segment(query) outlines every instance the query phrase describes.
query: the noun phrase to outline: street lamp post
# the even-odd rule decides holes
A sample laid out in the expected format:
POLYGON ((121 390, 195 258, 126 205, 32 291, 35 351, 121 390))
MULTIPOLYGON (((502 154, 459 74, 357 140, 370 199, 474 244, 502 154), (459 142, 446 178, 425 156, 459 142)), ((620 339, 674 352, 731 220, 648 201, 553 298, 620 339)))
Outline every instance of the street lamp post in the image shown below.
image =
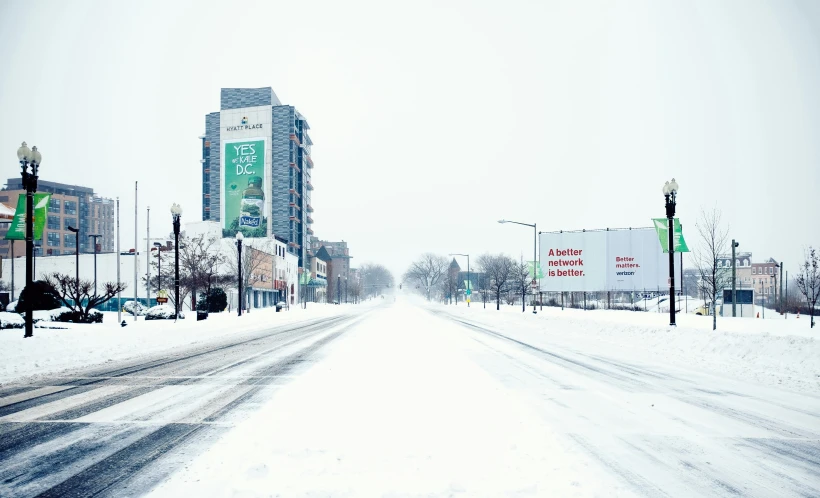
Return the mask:
POLYGON ((340 273, 337 277, 337 304, 341 304, 341 275, 340 273))
MULTIPOLYGON (((68 230, 75 233, 75 291, 77 299, 79 299, 79 228, 75 228, 70 226, 69 225, 68 230)), ((81 304, 80 302, 76 304, 81 304)))
MULTIPOLYGON (((158 269, 157 276, 158 278, 157 295, 161 289, 161 252, 162 244, 158 242, 154 242, 153 245, 157 249, 158 265, 158 269)), ((150 301, 150 295, 149 298, 150 301)))
POLYGON ((36 146, 29 149, 24 141, 17 151, 17 156, 21 166, 22 183, 26 191, 26 232, 25 236, 26 246, 26 286, 29 292, 25 311, 25 327, 24 338, 33 337, 33 295, 32 288, 34 271, 33 266, 34 247, 33 226, 34 213, 33 196, 37 189, 38 171, 42 157, 36 146))
POLYGON ((236 240, 238 255, 238 299, 238 316, 242 317, 242 307, 243 309, 242 296, 242 243, 244 236, 239 230, 236 234, 236 240))
POLYGON ((467 302, 467 306, 470 307, 471 287, 470 262, 470 258, 469 254, 451 253, 450 256, 459 256, 466 257, 468 266, 467 267, 467 283, 465 291, 465 294, 467 302), (469 290, 470 294, 466 294, 469 290))
POLYGON ((94 250, 94 295, 97 296, 97 257, 96 259, 97 253, 97 239, 102 236, 99 234, 91 234, 87 237, 93 238, 94 250))
MULTIPOLYGON (((537 273, 536 263, 538 259, 537 256, 537 232, 536 223, 530 224, 519 222, 507 220, 499 220, 498 222, 502 224, 507 223, 511 223, 518 224, 524 226, 532 227, 534 231, 534 241, 533 264, 533 280, 535 280, 537 273)), ((536 305, 536 301, 537 300, 533 299, 533 314, 537 314, 536 305)))
POLYGON ((347 305, 348 301, 348 279, 346 275, 345 277, 345 302, 347 305))
POLYGON ((668 242, 669 266, 670 304, 670 326, 676 326, 675 318, 674 283, 674 219, 676 204, 676 197, 679 187, 674 178, 670 182, 666 182, 663 188, 663 192, 665 199, 666 214, 667 220, 668 242))
POLYGON ((182 208, 179 204, 175 203, 171 206, 171 210, 175 240, 175 318, 175 322, 179 315, 180 306, 179 295, 179 244, 180 220, 182 212, 182 208))

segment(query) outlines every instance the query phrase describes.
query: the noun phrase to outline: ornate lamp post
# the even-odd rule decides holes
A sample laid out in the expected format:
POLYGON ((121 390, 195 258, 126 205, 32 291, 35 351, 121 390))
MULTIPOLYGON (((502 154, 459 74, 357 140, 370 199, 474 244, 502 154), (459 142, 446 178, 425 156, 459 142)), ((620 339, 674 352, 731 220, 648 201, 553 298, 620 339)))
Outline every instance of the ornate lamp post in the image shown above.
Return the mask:
POLYGON ((32 297, 34 243, 33 238, 33 221, 34 217, 33 196, 37 189, 38 171, 42 156, 35 145, 31 150, 24 141, 17 151, 17 156, 21 166, 22 183, 26 191, 26 234, 25 238, 26 244, 26 286, 30 292, 26 301, 25 318, 25 327, 24 338, 33 337, 33 301, 32 297))
POLYGON ((238 231, 236 234, 236 241, 238 253, 238 312, 238 316, 242 316, 243 300, 242 272, 242 242, 244 238, 243 233, 238 231))
POLYGON ((175 241, 175 321, 179 316, 180 303, 179 300, 179 244, 180 220, 182 212, 180 204, 174 203, 171 208, 175 241))
POLYGON ((663 192, 665 200, 667 222, 669 265, 670 303, 670 326, 676 326, 675 318, 675 309, 676 307, 674 289, 675 289, 674 280, 674 220, 676 204, 676 197, 679 187, 674 178, 670 181, 667 181, 663 188, 663 192))

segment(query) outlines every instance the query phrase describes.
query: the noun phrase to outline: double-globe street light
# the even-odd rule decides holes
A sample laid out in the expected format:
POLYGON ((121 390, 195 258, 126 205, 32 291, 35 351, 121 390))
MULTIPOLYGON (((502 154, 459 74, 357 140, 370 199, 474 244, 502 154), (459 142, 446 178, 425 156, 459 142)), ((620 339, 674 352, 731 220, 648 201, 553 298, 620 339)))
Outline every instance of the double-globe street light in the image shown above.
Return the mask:
POLYGON ((674 269, 674 220, 676 204, 676 196, 679 189, 679 184, 673 179, 664 183, 663 192, 665 199, 665 203, 667 222, 668 243, 669 265, 670 307, 670 326, 676 326, 675 318, 676 306, 675 300, 674 269))
POLYGON ((467 258, 467 282, 465 290, 465 294, 468 308, 470 306, 470 301, 471 301, 470 297, 471 293, 470 270, 470 258, 469 254, 454 253, 450 253, 449 256, 461 256, 467 258))
POLYGON ((179 315, 180 304, 179 299, 179 244, 180 220, 182 212, 180 204, 174 203, 170 210, 172 215, 173 227, 175 239, 175 322, 179 315))
MULTIPOLYGON (((536 267, 538 259, 537 256, 537 231, 535 223, 531 224, 507 220, 500 220, 497 222, 502 224, 509 223, 518 224, 524 226, 532 227, 534 231, 534 236, 533 271, 533 280, 535 280, 537 273, 537 267, 536 267)), ((536 301, 534 297, 533 302, 533 314, 537 314, 536 305, 536 301)))
POLYGON ((242 316, 243 300, 242 275, 242 244, 244 237, 243 233, 241 231, 237 231, 236 236, 236 240, 238 259, 238 266, 237 264, 238 272, 238 316, 242 316))
POLYGON ((33 254, 34 250, 33 231, 33 220, 34 216, 33 195, 37 189, 38 171, 42 157, 36 146, 29 149, 23 141, 21 146, 17 151, 17 156, 21 166, 22 183, 26 191, 26 216, 25 220, 26 230, 25 238, 26 246, 26 286, 29 295, 26 301, 24 338, 33 337, 33 298, 32 294, 33 274, 33 254))

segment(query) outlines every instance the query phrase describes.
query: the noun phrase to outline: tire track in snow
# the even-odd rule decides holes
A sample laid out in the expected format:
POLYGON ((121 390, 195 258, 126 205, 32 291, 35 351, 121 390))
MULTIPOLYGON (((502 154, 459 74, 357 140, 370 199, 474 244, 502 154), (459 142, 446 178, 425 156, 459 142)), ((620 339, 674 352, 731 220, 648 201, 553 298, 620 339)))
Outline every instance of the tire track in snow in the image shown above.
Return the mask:
MULTIPOLYGON (((192 440, 192 436, 201 432, 225 430, 207 422, 217 422, 258 395, 278 377, 292 372, 312 355, 353 326, 356 321, 326 335, 327 330, 353 320, 355 315, 297 327, 289 330, 300 336, 275 346, 272 350, 294 345, 300 348, 295 352, 275 359, 272 364, 254 354, 260 364, 256 365, 224 353, 241 344, 253 350, 255 341, 280 341, 285 331, 255 338, 231 345, 224 345, 163 361, 150 361, 123 368, 104 370, 96 375, 125 379, 130 374, 158 370, 165 373, 173 363, 175 370, 196 370, 198 374, 213 371, 215 376, 195 379, 176 379, 171 383, 165 382, 157 387, 189 381, 200 383, 228 374, 235 369, 252 369, 254 376, 238 379, 235 383, 249 385, 251 389, 234 389, 209 406, 214 411, 200 417, 206 423, 169 423, 161 425, 73 423, 66 421, 0 424, 0 433, 7 435, 0 442, 0 454, 5 462, 27 461, 23 469, 15 464, 4 464, 0 469, 0 496, 31 495, 39 491, 44 496, 88 496, 103 493, 114 484, 118 486, 171 449, 192 440), (209 354, 217 359, 209 362, 205 371, 200 363, 209 354), (61 469, 68 469, 71 475, 55 476, 61 469), (43 488, 43 484, 56 476, 59 480, 43 488), (312 339, 325 333, 318 341, 312 339), (196 357, 193 364, 185 363, 196 357), (307 342, 302 348, 299 342, 307 342)), ((78 418, 136 397, 124 395, 97 400, 90 404, 58 413, 58 416, 78 418)), ((94 379, 78 388, 93 392, 107 379, 94 379)), ((157 384, 133 389, 141 394, 152 392, 157 384)), ((27 406, 31 408, 44 404, 33 399, 27 406)), ((45 396, 45 404, 53 401, 45 396)))

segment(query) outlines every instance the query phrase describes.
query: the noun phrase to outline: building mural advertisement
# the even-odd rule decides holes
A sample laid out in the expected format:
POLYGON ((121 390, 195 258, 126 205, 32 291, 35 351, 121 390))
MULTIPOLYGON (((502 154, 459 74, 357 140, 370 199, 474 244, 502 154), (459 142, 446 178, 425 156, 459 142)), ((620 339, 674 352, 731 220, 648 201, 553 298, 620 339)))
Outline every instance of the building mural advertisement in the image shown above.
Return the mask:
POLYGON ((544 292, 565 291, 638 290, 663 288, 667 286, 668 259, 664 255, 654 229, 636 229, 632 230, 620 230, 544 233, 540 233, 541 266, 544 270, 540 288, 544 292))
POLYGON ((265 208, 266 201, 263 186, 265 182, 265 138, 251 138, 245 139, 231 140, 224 142, 222 154, 223 159, 222 176, 222 227, 224 236, 232 236, 241 230, 247 237, 264 237, 267 232, 267 220, 265 208))

